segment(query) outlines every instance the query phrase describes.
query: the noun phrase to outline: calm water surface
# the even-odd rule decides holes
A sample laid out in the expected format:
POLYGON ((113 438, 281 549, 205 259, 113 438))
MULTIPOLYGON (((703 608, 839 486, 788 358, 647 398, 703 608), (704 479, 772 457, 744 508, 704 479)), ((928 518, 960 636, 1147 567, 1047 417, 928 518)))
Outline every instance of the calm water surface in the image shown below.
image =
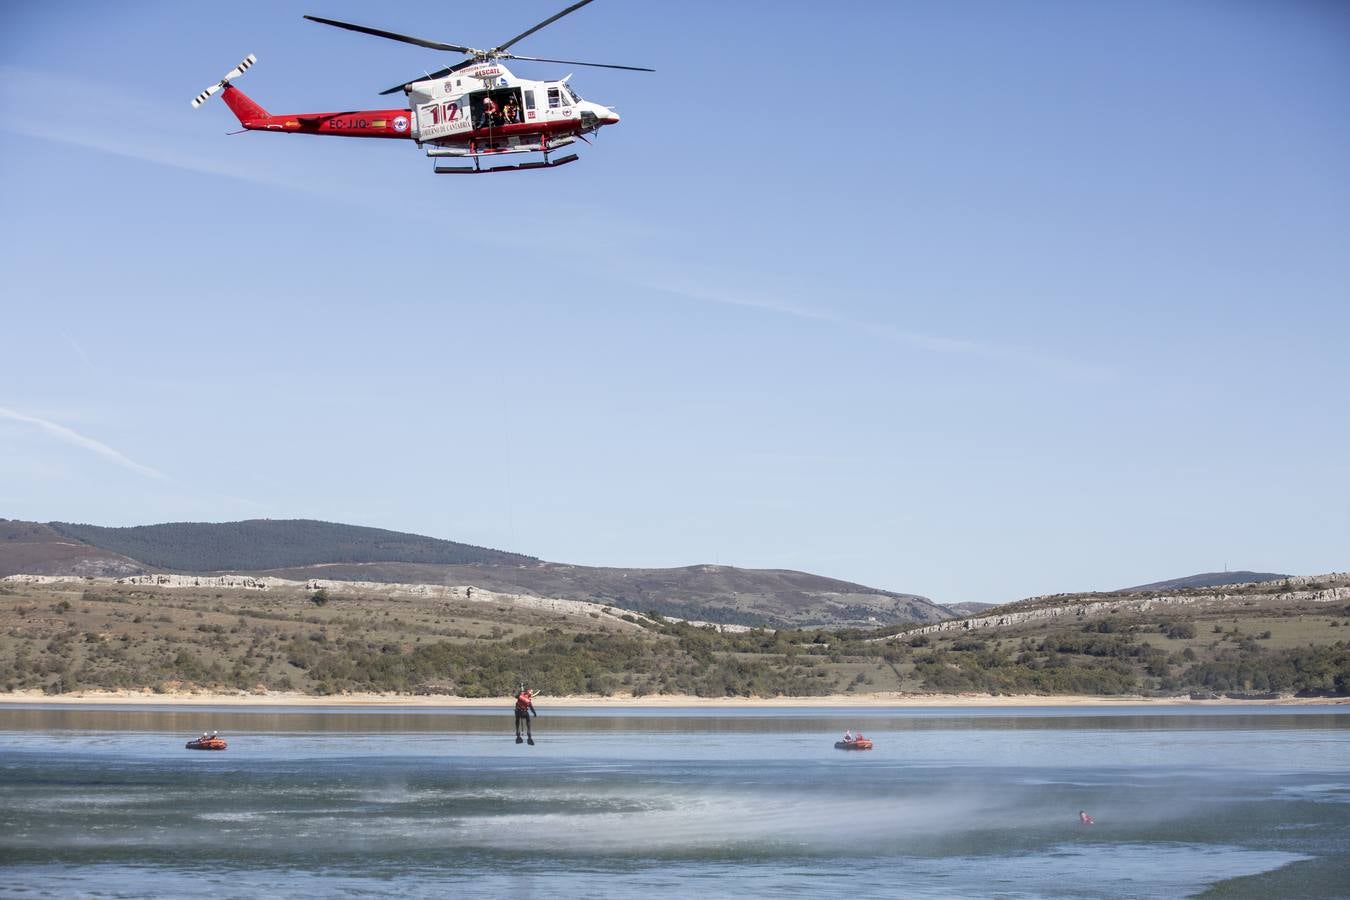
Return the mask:
POLYGON ((9 896, 254 896, 271 896, 782 897, 1350 897, 1350 709, 1326 707, 1138 711, 1107 709, 951 710, 549 711, 542 701, 535 747, 514 744, 510 711, 0 708, 0 893, 9 896), (215 728, 231 741, 223 754, 185 751, 186 739, 215 728), (849 726, 877 741, 870 753, 835 751, 831 744, 849 726), (1077 823, 1080 808, 1096 817, 1093 827, 1077 823))

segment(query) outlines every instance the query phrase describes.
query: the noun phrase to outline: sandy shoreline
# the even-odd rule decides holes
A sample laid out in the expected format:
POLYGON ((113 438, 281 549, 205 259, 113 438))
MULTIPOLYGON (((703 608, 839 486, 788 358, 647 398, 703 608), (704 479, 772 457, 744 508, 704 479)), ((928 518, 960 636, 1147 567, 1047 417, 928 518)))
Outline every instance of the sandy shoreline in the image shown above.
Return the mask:
MULTIPOLYGON (((538 697, 540 708, 685 708, 738 709, 828 707, 891 709, 945 707, 984 708, 1071 707, 1107 707, 1124 708, 1299 705, 1346 705, 1350 698, 1291 698, 1276 700, 1193 700, 1184 698, 1006 695, 905 695, 890 692, 857 695, 759 698, 703 698, 689 695, 597 696, 538 697)), ((266 694, 224 693, 156 693, 132 691, 92 691, 49 696, 39 691, 0 692, 0 706, 20 704, 64 705, 175 706, 377 708, 492 708, 511 704, 511 698, 466 698, 444 695, 416 696, 389 694, 355 694, 332 696, 311 696, 295 693, 274 692, 266 694)))

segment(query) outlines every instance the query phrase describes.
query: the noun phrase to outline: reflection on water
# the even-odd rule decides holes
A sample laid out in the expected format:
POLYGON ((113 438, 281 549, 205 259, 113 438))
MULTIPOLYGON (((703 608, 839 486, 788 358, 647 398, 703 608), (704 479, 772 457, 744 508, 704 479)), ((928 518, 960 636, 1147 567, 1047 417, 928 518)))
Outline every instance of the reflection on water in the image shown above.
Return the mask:
MULTIPOLYGON (((592 708, 549 709, 545 699, 538 704, 551 729, 558 732, 781 733, 832 733, 851 726, 873 731, 1044 730, 1216 731, 1350 729, 1350 708, 1342 706, 1265 706, 1248 709, 1225 707, 1197 709, 1182 707, 1143 711, 1113 707, 1087 708, 958 709, 778 708, 742 709, 592 708)), ((500 708, 353 709, 306 707, 251 709, 235 707, 39 706, 0 706, 0 731, 122 731, 199 733, 208 719, 221 731, 260 733, 480 733, 500 731, 502 722, 513 723, 509 700, 500 708)))

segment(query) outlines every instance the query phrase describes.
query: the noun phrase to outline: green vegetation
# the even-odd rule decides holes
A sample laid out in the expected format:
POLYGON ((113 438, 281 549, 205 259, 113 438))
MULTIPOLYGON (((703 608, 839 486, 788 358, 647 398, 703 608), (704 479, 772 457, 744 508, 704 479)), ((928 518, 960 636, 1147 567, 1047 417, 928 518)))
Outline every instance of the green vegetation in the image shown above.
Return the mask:
POLYGON ((739 659, 691 641, 672 642, 627 635, 565 634, 556 628, 545 633, 522 636, 503 643, 481 642, 471 644, 440 642, 406 651, 390 645, 378 646, 358 640, 342 642, 328 650, 302 641, 295 642, 291 661, 307 672, 322 694, 342 691, 445 692, 467 697, 508 696, 519 679, 544 688, 550 694, 675 693, 711 697, 761 695, 805 696, 818 691, 817 683, 798 670, 783 671, 766 659, 739 659))
POLYGON ((1193 665, 1183 673, 1181 680, 1185 685, 1219 691, 1281 692, 1350 695, 1350 644, 1339 642, 1329 646, 1300 648, 1274 652, 1231 652, 1214 661, 1193 665))
POLYGON ((550 694, 688 694, 702 696, 817 696, 878 691, 1002 694, 1163 695, 1202 693, 1350 695, 1350 643, 1342 626, 1350 607, 1323 605, 1265 607, 1246 600, 1198 615, 1110 616, 1067 624, 1061 619, 985 633, 957 631, 885 639, 866 629, 756 630, 732 635, 615 607, 576 616, 516 605, 386 591, 359 595, 349 591, 177 589, 69 582, 50 585, 13 584, 0 591, 0 689, 61 693, 85 688, 175 690, 295 691, 314 694, 357 692, 438 693, 470 697, 505 696, 522 679, 550 694))
POLYGON ((631 614, 574 618, 467 602, 452 612, 442 600, 335 597, 330 593, 296 591, 287 596, 241 591, 175 590, 122 587, 79 591, 70 586, 27 586, 10 601, 7 620, 13 623, 0 642, 0 690, 39 689, 53 694, 88 688, 129 689, 297 690, 321 695, 348 692, 450 693, 470 697, 504 695, 522 678, 552 694, 685 693, 702 696, 813 695, 835 689, 835 683, 815 677, 812 660, 783 663, 798 653, 783 633, 757 632, 732 638, 684 624, 645 620, 631 614))
POLYGON ((231 523, 177 523, 121 528, 54 522, 49 526, 60 534, 132 558, 156 568, 194 572, 227 571, 257 571, 326 563, 358 563, 391 562, 455 565, 489 563, 524 564, 538 561, 531 557, 394 531, 308 520, 251 520, 231 523))

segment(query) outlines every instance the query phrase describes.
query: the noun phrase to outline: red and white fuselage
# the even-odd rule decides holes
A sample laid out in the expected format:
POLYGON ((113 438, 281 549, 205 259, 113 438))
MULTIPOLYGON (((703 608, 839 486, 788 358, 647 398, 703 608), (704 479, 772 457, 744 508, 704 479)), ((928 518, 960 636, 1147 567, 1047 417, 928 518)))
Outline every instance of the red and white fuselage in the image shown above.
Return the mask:
POLYGON ((411 83, 406 89, 410 107, 273 115, 227 81, 221 96, 246 130, 368 138, 408 139, 427 147, 429 156, 482 156, 502 153, 546 151, 569 143, 604 126, 619 123, 619 115, 611 109, 580 98, 563 79, 554 82, 519 79, 497 60, 474 65, 440 79, 411 83))

